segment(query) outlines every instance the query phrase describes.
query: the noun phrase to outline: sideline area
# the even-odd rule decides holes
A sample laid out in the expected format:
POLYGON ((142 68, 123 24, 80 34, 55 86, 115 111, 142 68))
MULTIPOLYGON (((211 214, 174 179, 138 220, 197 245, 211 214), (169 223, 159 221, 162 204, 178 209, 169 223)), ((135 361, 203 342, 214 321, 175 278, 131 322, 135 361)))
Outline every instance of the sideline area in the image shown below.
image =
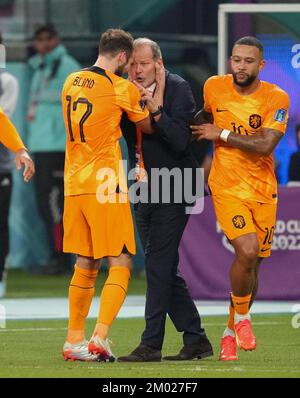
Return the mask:
MULTIPOLYGON (((0 300, 1 312, 2 317, 5 310, 6 320, 50 319, 68 319, 68 298, 25 298, 23 299, 4 299, 0 300)), ((251 314, 267 314, 294 313, 300 311, 300 303, 289 301, 256 301, 251 310, 251 314)), ((117 318, 143 318, 145 305, 145 296, 139 295, 128 295, 120 312, 117 318)), ((219 315, 227 315, 228 311, 228 301, 195 301, 200 315, 206 316, 219 315)), ((89 314, 89 318, 97 318, 99 306, 99 298, 94 298, 89 314)))

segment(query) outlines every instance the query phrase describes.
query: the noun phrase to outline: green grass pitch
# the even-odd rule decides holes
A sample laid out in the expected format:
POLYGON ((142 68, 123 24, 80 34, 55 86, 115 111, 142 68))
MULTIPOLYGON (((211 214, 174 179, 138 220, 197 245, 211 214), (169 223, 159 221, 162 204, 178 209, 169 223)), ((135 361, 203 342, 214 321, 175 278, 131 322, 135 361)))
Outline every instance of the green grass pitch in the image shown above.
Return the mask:
MULTIPOLYGON (((218 361, 220 337, 224 328, 226 317, 204 316, 203 324, 209 337, 213 344, 215 353, 214 357, 192 361, 132 364, 116 363, 88 363, 64 361, 60 352, 66 333, 67 321, 62 320, 32 321, 8 321, 5 329, 0 329, 0 377, 47 377, 77 378, 86 377, 102 378, 119 377, 126 378, 137 377, 158 378, 171 377, 193 378, 214 377, 222 378, 239 377, 270 377, 274 378, 289 377, 300 377, 300 359, 299 355, 300 335, 299 329, 293 329, 291 325, 292 315, 254 315, 253 319, 258 345, 255 352, 239 352, 239 361, 228 363, 218 361)), ((114 344, 112 347, 115 354, 120 356, 128 353, 137 346, 144 324, 143 319, 118 319, 113 325, 110 337, 114 344)), ((163 350, 164 355, 178 352, 181 347, 181 338, 174 328, 170 321, 167 321, 165 344, 163 350)), ((91 334, 94 324, 94 320, 87 320, 87 337, 91 334)))

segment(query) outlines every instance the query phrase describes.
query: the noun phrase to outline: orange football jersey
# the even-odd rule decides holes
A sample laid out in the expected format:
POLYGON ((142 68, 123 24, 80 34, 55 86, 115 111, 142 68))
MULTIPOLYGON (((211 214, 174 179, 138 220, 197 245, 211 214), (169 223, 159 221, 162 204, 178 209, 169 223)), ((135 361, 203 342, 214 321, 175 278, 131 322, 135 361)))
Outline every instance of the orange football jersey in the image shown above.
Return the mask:
POLYGON ((0 142, 6 147, 14 152, 16 152, 21 149, 25 148, 25 146, 15 127, 4 113, 1 107, 0 108, 0 142))
MULTIPOLYGON (((213 114, 215 126, 244 135, 255 135, 263 128, 273 129, 285 133, 288 118, 289 98, 287 93, 274 84, 262 81, 258 89, 250 95, 241 95, 233 88, 233 75, 225 75, 221 76, 213 76, 206 81, 204 88, 204 109, 213 114)), ((253 200, 264 203, 275 203, 277 199, 277 183, 274 170, 274 155, 264 156, 244 151, 231 147, 222 141, 216 141, 214 145, 214 154, 211 172, 209 178, 209 185, 213 194, 227 194, 246 200, 253 200)))
POLYGON ((109 177, 105 170, 109 169, 115 173, 116 179, 112 189, 116 189, 118 184, 123 185, 119 189, 124 190, 125 176, 123 167, 119 168, 119 163, 122 159, 119 141, 122 134, 120 127, 121 118, 123 111, 127 113, 129 119, 133 122, 138 122, 146 118, 149 114, 147 110, 142 108, 140 104, 140 93, 134 84, 106 70, 95 66, 70 74, 67 78, 62 91, 63 114, 67 133, 65 169, 65 195, 95 194, 100 183, 104 182, 109 177))

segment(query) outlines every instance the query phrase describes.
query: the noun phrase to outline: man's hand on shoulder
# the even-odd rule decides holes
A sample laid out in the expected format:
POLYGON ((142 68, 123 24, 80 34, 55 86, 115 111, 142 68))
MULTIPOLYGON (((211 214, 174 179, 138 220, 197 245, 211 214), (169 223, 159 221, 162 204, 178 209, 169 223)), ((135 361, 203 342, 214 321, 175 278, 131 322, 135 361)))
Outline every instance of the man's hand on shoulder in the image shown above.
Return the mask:
POLYGON ((215 141, 219 139, 223 128, 219 128, 215 125, 206 123, 207 124, 195 125, 191 125, 190 127, 192 130, 192 134, 196 139, 198 141, 204 139, 212 141, 215 141))
POLYGON ((195 125, 200 125, 210 123, 208 124, 213 124, 214 122, 213 116, 212 113, 205 111, 205 109, 203 108, 195 114, 194 119, 192 124, 195 125))

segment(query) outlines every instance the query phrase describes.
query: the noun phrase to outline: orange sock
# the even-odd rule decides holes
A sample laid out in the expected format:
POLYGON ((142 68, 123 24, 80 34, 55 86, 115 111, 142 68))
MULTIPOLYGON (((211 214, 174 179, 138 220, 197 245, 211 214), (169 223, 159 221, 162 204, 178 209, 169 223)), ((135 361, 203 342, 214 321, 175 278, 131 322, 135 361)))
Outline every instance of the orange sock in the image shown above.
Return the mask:
POLYGON ((84 332, 85 320, 88 314, 94 293, 95 282, 98 274, 98 270, 86 270, 75 265, 74 273, 69 288, 69 320, 67 341, 74 343, 78 342, 84 339, 84 332))
POLYGON ((227 327, 232 330, 234 330, 234 318, 235 310, 233 306, 232 301, 229 306, 229 317, 227 327))
POLYGON ((249 306, 252 294, 246 295, 248 296, 239 297, 235 296, 232 294, 231 293, 231 298, 233 303, 234 309, 238 314, 242 315, 246 315, 249 311, 249 306))
POLYGON ((123 266, 112 266, 109 271, 109 275, 106 281, 101 294, 101 300, 99 313, 96 327, 95 331, 101 338, 106 339, 108 332, 110 326, 117 315, 123 303, 127 293, 129 280, 130 278, 130 273, 129 269, 123 266))

